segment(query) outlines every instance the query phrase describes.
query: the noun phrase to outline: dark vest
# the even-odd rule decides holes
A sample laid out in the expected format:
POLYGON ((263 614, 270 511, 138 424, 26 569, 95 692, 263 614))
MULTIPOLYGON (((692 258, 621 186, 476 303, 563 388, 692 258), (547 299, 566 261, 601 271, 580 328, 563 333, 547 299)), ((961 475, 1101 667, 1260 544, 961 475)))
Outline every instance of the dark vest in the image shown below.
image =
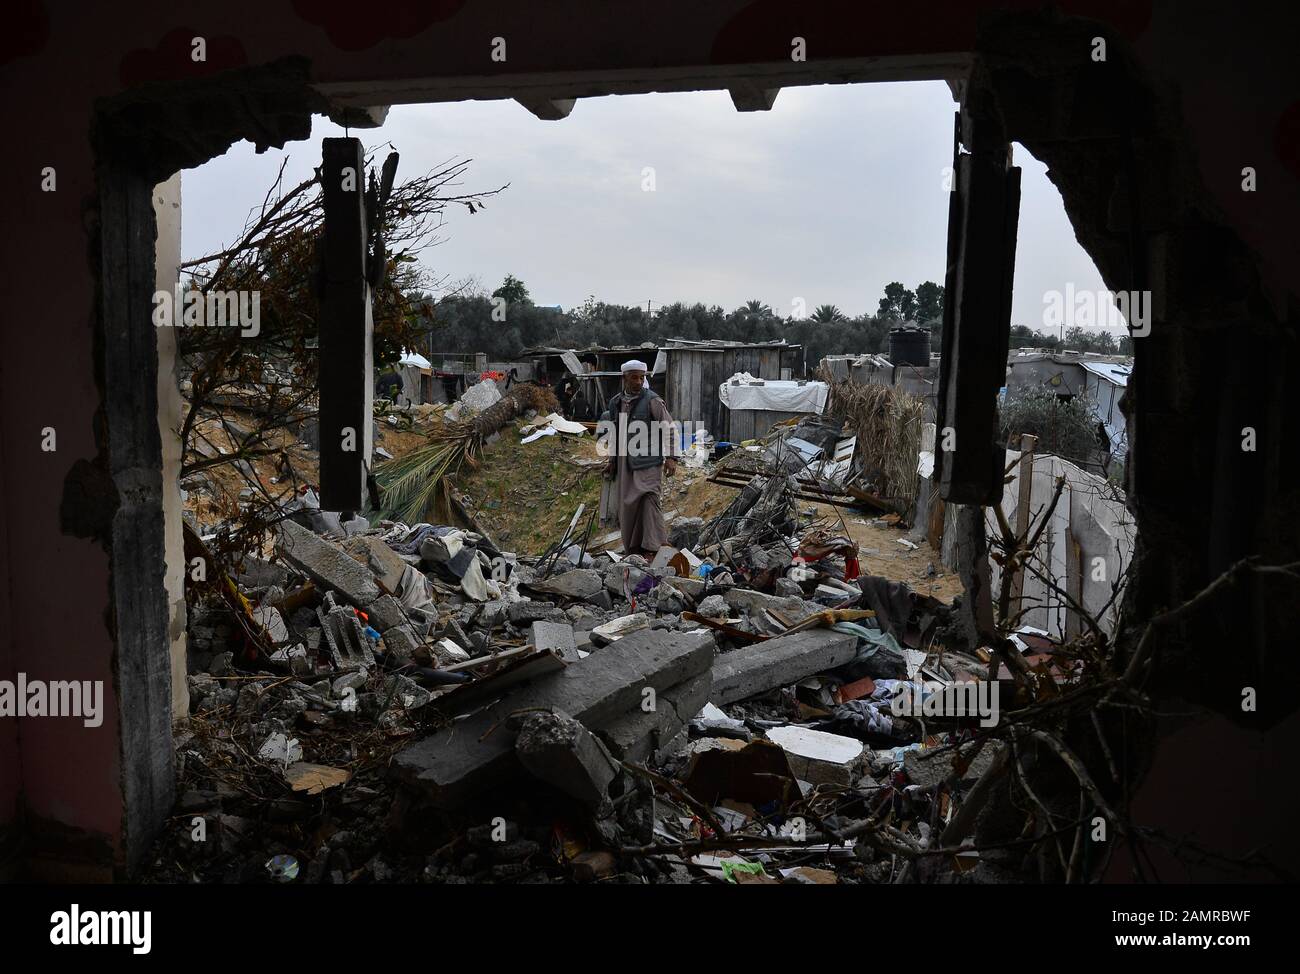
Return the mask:
MULTIPOLYGON (((636 470, 662 465, 661 438, 669 433, 662 431, 656 433, 653 429, 650 409, 652 400, 661 398, 652 390, 644 388, 633 404, 627 418, 626 429, 629 468, 636 470)), ((605 416, 617 426, 620 422, 622 402, 628 397, 624 391, 620 391, 609 400, 605 416)), ((620 437, 616 436, 613 453, 620 456, 620 437)))

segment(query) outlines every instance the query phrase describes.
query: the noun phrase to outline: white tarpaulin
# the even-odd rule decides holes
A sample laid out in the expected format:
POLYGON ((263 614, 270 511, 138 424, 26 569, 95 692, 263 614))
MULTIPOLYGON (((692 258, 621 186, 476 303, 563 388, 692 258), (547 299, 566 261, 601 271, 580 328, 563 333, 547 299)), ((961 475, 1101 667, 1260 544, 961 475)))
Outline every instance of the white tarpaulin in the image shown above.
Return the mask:
POLYGON ((520 428, 520 432, 529 434, 522 439, 521 443, 529 443, 541 437, 561 433, 580 435, 586 433, 586 427, 580 423, 568 420, 556 413, 551 413, 546 416, 520 428))
POLYGON ((828 395, 828 384, 819 381, 767 380, 756 379, 748 373, 737 373, 719 387, 719 396, 724 405, 733 410, 760 410, 822 414, 828 395))

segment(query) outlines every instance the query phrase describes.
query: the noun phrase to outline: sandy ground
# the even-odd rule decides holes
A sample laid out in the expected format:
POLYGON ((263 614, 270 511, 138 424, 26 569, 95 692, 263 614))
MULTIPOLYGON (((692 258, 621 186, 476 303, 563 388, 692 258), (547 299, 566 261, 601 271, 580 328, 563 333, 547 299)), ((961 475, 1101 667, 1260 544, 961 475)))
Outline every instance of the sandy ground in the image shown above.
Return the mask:
MULTIPOLYGON (((453 479, 471 510, 500 546, 524 554, 538 555, 560 539, 580 503, 589 511, 598 508, 601 482, 594 437, 556 435, 523 445, 518 430, 523 421, 508 427, 482 451, 477 470, 464 470, 453 479)), ((813 508, 832 526, 842 521, 850 538, 859 544, 861 571, 907 582, 914 590, 948 602, 962 590, 958 576, 943 569, 936 554, 924 541, 913 551, 898 542, 907 535, 904 529, 880 524, 872 513, 800 501, 801 509, 813 508)), ((665 512, 708 519, 723 511, 735 495, 735 489, 708 481, 709 471, 679 466, 676 476, 666 479, 662 501, 665 512)), ((247 483, 231 466, 218 466, 204 472, 216 493, 191 492, 185 505, 209 523, 236 513, 240 489, 247 483)), ((409 430, 396 430, 380 419, 378 445, 397 457, 428 443, 423 424, 409 430)), ((318 455, 287 436, 280 442, 299 481, 314 483, 318 474, 318 455)), ((291 490, 280 456, 272 455, 253 462, 262 480, 272 491, 291 490)), ((215 444, 229 447, 220 429, 205 429, 215 444)), ((597 526, 592 537, 608 533, 597 526)))

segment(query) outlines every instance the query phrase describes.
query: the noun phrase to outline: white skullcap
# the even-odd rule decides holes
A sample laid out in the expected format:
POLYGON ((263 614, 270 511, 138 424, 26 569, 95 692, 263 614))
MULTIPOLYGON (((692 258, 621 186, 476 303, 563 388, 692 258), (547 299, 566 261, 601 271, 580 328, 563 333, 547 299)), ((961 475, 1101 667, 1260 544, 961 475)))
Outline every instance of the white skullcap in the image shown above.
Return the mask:
POLYGON ((627 372, 633 370, 648 372, 649 368, 644 361, 634 359, 624 362, 621 367, 621 372, 627 372))

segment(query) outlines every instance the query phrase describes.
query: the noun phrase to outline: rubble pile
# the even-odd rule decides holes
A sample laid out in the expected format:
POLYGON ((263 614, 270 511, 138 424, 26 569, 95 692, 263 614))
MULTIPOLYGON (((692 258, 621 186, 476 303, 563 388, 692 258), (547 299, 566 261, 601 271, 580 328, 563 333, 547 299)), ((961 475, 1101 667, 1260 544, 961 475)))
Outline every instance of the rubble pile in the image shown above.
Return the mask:
MULTIPOLYGON (((183 794, 176 810, 211 830, 205 842, 160 839, 154 878, 186 881, 375 882, 890 882, 905 868, 879 830, 921 845, 933 841, 998 752, 983 739, 979 714, 953 719, 924 705, 949 689, 1010 679, 965 641, 952 607, 890 579, 863 573, 858 549, 843 526, 801 505, 799 471, 777 460, 759 465, 725 510, 713 518, 674 518, 670 544, 651 558, 561 544, 539 558, 499 549, 485 534, 450 525, 327 517, 308 490, 285 510, 268 557, 247 557, 191 610, 188 682, 192 715, 177 740, 183 794)), ((983 865, 974 857, 950 865, 958 875, 983 865)))

